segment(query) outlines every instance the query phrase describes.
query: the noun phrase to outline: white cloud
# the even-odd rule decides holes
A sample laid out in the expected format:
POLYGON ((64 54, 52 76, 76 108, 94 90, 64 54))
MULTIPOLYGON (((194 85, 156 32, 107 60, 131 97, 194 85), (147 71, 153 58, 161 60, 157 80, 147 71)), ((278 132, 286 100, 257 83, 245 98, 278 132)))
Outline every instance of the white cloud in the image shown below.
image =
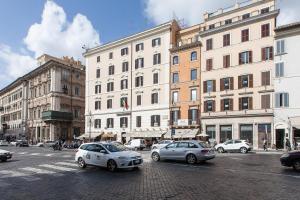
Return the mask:
POLYGON ((42 15, 42 19, 41 22, 33 24, 29 29, 26 37, 23 39, 25 46, 21 48, 19 53, 12 51, 10 47, 0 43, 0 71, 1 69, 0 78, 0 87, 4 85, 31 70, 36 66, 35 58, 45 53, 48 54, 59 57, 66 56, 71 56, 77 59, 82 59, 82 45, 93 46, 100 43, 99 35, 87 17, 81 14, 76 15, 70 23, 67 19, 67 17, 62 7, 58 6, 54 1, 46 1, 42 15), (29 54, 33 54, 35 56, 30 56, 29 54))
MULTIPOLYGON (((193 25, 199 23, 203 21, 203 15, 206 11, 211 12, 218 10, 220 8, 225 8, 234 5, 235 0, 145 0, 145 13, 147 18, 156 24, 160 24, 172 19, 173 17, 173 12, 177 17, 179 19, 184 19, 184 23, 187 25, 193 25)), ((298 13, 300 9, 300 0, 278 0, 278 6, 281 10, 281 13, 278 19, 278 24, 280 25, 298 21, 300 20, 300 16, 298 13)), ((241 3, 241 0, 237 1, 241 3)))

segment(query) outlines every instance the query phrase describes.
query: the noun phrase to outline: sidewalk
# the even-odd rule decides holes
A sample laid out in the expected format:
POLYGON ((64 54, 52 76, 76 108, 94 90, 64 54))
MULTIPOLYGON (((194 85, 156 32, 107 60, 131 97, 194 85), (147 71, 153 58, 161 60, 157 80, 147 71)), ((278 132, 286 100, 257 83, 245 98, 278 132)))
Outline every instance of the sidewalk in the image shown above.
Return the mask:
POLYGON ((256 154, 269 154, 280 155, 285 153, 287 151, 283 150, 277 150, 271 149, 267 151, 261 150, 252 150, 251 152, 255 153, 256 154))

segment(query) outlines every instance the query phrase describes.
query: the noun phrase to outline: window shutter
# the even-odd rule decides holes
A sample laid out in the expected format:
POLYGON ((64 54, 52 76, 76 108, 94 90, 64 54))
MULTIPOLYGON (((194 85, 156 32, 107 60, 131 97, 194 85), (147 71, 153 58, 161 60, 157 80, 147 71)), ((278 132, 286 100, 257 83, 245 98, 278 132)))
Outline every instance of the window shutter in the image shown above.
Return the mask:
POLYGON ((151 104, 154 104, 154 94, 151 94, 151 104))
POLYGON ((242 53, 239 53, 239 65, 242 65, 242 53))
POLYGON ((158 126, 160 126, 160 115, 157 115, 157 118, 158 126))
POLYGON ((253 60, 252 55, 252 51, 249 51, 249 63, 252 63, 253 60))
POLYGON ((270 49, 270 59, 273 60, 274 58, 274 52, 272 51, 274 51, 273 48, 274 47, 269 47, 270 49))
POLYGON ((266 48, 262 48, 261 51, 261 60, 264 61, 266 60, 266 48))
POLYGON ((239 98, 239 110, 242 110, 242 98, 239 98))
POLYGON ((204 111, 206 114, 207 110, 207 101, 204 101, 204 111))
POLYGON ((215 112, 216 111, 215 104, 215 100, 213 100, 212 103, 212 111, 215 112))
POLYGON ((206 93, 207 93, 207 81, 204 81, 203 84, 203 92, 206 93))
POLYGON ((221 103, 220 101, 221 105, 221 112, 224 111, 224 99, 221 99, 221 103))
POLYGON ((220 79, 220 91, 224 91, 224 79, 222 79, 224 78, 220 79))
POLYGON ((266 108, 270 109, 271 108, 270 95, 269 93, 267 96, 266 94, 266 108))
POLYGON ((280 95, 281 94, 277 93, 275 95, 275 107, 278 108, 280 107, 280 95))
POLYGON ((142 58, 141 61, 141 68, 145 67, 144 66, 144 58, 142 58))
POLYGON ((234 90, 234 78, 232 77, 230 77, 230 90, 234 90))
POLYGON ((261 72, 261 85, 264 86, 266 85, 266 72, 261 72))
POLYGON ((242 77, 240 75, 238 78, 238 89, 241 89, 242 87, 242 77))
POLYGON ((141 86, 143 86, 143 76, 141 76, 141 86))
POLYGON ((230 99, 229 102, 229 110, 233 111, 233 99, 230 99))
POLYGON ((156 46, 155 45, 155 40, 153 38, 152 43, 152 47, 156 46))
POLYGON ((227 59, 226 56, 223 56, 223 68, 227 68, 227 61, 226 63, 227 59))
POLYGON ((288 93, 284 93, 284 105, 285 107, 289 107, 289 94, 288 93))
POLYGON ((268 72, 265 72, 266 76, 266 85, 270 85, 270 71, 266 71, 268 72))
POLYGON ((138 69, 138 59, 136 59, 135 62, 135 69, 138 69))
POLYGON ((161 64, 161 54, 159 52, 158 57, 158 64, 161 64))
POLYGON ((213 92, 216 92, 216 80, 213 80, 213 92))
POLYGON ((266 109, 266 95, 262 95, 261 98, 261 107, 262 109, 266 109))
POLYGON ((253 97, 249 97, 248 100, 248 105, 249 103, 248 108, 250 110, 254 109, 253 108, 253 97))
POLYGON ((188 119, 191 120, 192 118, 192 113, 190 109, 188 111, 188 119))
POLYGON ((253 88, 253 74, 250 74, 249 77, 249 88, 253 88))

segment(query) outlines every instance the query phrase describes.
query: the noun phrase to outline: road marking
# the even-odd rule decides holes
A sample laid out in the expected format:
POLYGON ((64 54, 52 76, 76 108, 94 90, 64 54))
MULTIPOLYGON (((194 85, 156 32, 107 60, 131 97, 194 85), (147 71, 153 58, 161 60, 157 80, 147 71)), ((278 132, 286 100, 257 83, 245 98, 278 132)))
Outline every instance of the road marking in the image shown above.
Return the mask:
POLYGON ((75 167, 79 166, 75 163, 62 162, 58 162, 54 164, 69 166, 74 167, 75 167))
POLYGON ((43 167, 57 170, 64 171, 75 171, 78 169, 63 167, 54 165, 44 164, 42 165, 38 165, 41 167, 43 167))
POLYGON ((27 152, 19 152, 17 153, 23 155, 29 153, 27 152))
POLYGON ((44 156, 49 157, 50 157, 54 155, 55 154, 47 154, 44 156))
POLYGON ((42 153, 32 153, 28 155, 37 156, 41 154, 42 153))
POLYGON ((26 180, 27 181, 34 181, 41 180, 41 179, 37 177, 32 177, 31 175, 33 174, 28 174, 16 171, 6 170, 2 170, 1 172, 0 170, 0 174, 2 174, 4 175, 0 177, 1 178, 11 178, 18 177, 26 180))
POLYGON ((65 158, 69 158, 73 156, 71 155, 63 155, 62 157, 65 158))
POLYGON ((244 160, 242 158, 232 157, 230 157, 230 159, 237 160, 244 160))
POLYGON ((20 170, 22 170, 32 172, 38 174, 49 174, 57 176, 61 176, 64 174, 60 174, 54 171, 51 171, 43 169, 28 167, 24 167, 26 168, 20 168, 20 170))

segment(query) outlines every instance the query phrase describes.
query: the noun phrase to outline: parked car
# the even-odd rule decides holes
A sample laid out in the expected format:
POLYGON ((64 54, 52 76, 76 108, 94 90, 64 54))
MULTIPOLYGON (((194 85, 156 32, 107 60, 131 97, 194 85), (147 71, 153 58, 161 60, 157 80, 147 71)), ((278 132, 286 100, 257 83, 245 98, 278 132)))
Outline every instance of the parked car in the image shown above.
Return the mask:
POLYGON ((162 148, 153 149, 151 153, 151 156, 154 161, 167 160, 178 160, 185 161, 189 164, 194 164, 200 162, 202 162, 215 158, 215 152, 213 148, 209 148, 205 143, 194 140, 189 140, 191 141, 178 141, 171 143, 166 146, 162 148))
POLYGON ((27 140, 17 140, 16 142, 16 146, 19 147, 29 147, 29 144, 27 140))
POLYGON ((159 149, 164 147, 169 144, 173 142, 173 140, 163 140, 161 141, 156 144, 154 144, 152 145, 152 149, 159 149))
POLYGON ((1 150, 0 148, 0 159, 2 162, 6 162, 7 160, 12 158, 12 153, 8 151, 4 150, 1 150))
POLYGON ((142 150, 146 147, 144 139, 134 139, 130 141, 126 144, 125 143, 125 147, 129 148, 130 149, 138 150, 142 150))
POLYGON ((119 168, 137 168, 142 165, 143 161, 140 153, 133 151, 128 151, 113 144, 104 142, 97 143, 86 143, 81 145, 78 150, 75 156, 75 160, 80 168, 84 168, 88 165, 98 166, 102 167, 106 167, 110 171, 114 171, 119 168))
POLYGON ((297 151, 293 151, 283 154, 280 159, 282 166, 291 167, 293 167, 295 171, 300 171, 300 152, 299 150, 297 151))
POLYGON ((243 154, 250 152, 252 148, 250 144, 244 140, 229 140, 223 143, 215 145, 215 149, 220 153, 229 152, 236 152, 245 153, 243 154))
POLYGON ((4 140, 0 140, 0 146, 9 146, 9 143, 8 142, 4 140))

